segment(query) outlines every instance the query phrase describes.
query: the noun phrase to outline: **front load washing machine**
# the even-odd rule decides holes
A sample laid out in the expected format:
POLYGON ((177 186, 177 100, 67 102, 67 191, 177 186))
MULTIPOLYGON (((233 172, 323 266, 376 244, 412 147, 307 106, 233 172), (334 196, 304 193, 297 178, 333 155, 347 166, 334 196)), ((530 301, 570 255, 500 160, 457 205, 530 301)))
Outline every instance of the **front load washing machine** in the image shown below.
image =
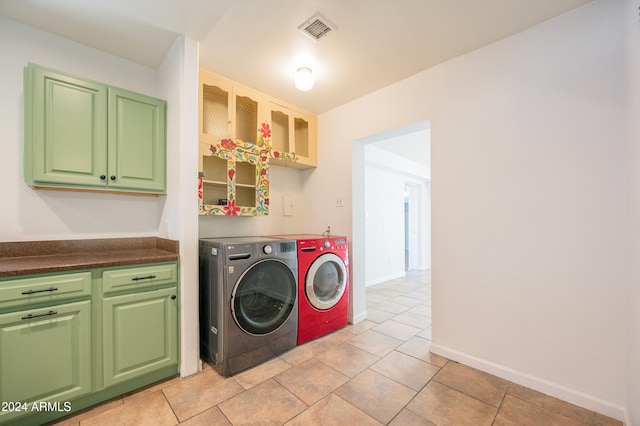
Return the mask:
POLYGON ((298 296, 298 344, 304 343, 339 329, 347 325, 348 319, 349 295, 348 250, 347 238, 342 236, 304 235, 282 235, 277 237, 297 240, 298 264, 298 281, 299 285, 298 296))
POLYGON ((200 338, 201 356, 223 376, 229 376, 270 359, 295 347, 297 340, 298 308, 297 291, 297 256, 295 240, 287 240, 259 237, 239 237, 235 238, 200 238, 200 338))

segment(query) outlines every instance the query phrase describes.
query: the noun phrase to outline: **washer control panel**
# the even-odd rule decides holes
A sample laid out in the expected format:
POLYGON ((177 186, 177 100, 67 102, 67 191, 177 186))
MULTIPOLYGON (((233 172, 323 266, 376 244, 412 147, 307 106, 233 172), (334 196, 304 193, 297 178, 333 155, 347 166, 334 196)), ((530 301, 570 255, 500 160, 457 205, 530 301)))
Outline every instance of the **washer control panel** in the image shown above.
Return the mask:
POLYGON ((327 250, 335 250, 342 251, 347 250, 347 242, 345 238, 330 238, 328 239, 318 240, 312 244, 319 248, 320 252, 327 250))

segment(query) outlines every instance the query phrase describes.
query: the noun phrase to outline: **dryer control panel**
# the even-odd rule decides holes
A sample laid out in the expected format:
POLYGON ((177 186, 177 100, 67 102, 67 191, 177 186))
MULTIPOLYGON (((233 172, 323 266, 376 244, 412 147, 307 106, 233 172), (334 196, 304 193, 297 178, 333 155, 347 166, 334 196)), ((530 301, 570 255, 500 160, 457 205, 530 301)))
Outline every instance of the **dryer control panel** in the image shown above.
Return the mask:
POLYGON ((346 238, 324 238, 313 241, 308 241, 306 247, 313 247, 312 249, 306 248, 308 249, 303 251, 313 251, 317 250, 321 252, 329 250, 338 252, 347 251, 348 247, 346 238))

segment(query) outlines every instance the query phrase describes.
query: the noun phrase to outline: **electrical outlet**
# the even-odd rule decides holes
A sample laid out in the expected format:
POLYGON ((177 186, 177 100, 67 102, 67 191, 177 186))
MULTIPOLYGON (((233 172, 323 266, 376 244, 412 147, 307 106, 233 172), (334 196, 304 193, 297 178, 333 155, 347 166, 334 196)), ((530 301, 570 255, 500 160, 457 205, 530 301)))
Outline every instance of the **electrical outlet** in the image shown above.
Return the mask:
POLYGON ((336 201, 336 207, 343 207, 343 199, 339 198, 337 198, 336 201))

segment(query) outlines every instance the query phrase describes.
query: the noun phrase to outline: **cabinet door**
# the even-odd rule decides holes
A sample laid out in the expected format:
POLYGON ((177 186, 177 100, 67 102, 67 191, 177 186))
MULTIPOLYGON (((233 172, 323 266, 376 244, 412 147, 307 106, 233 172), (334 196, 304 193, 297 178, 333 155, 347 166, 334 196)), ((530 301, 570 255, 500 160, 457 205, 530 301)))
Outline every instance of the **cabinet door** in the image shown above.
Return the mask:
POLYGON ((274 102, 270 102, 270 108, 269 117, 272 133, 271 145, 272 145, 274 152, 295 154, 296 161, 288 161, 279 156, 272 159, 273 164, 299 168, 317 167, 317 118, 314 116, 295 109, 284 106, 274 102))
POLYGON ((317 117, 294 109, 292 113, 291 133, 293 136, 293 149, 298 158, 297 162, 287 164, 292 167, 301 168, 317 167, 317 117))
POLYGON ((246 142, 257 142, 259 124, 264 120, 264 103, 263 96, 258 92, 233 82, 201 68, 199 74, 199 142, 211 145, 215 145, 224 139, 239 139, 246 142))
POLYGON ((262 120, 264 114, 263 109, 264 102, 261 95, 257 92, 242 86, 236 85, 233 88, 233 114, 231 118, 233 131, 233 138, 243 141, 257 143, 258 135, 259 124, 262 120))
POLYGON ((35 186, 42 184, 63 184, 67 186, 106 186, 106 180, 100 177, 106 175, 107 145, 107 90, 106 86, 76 78, 52 71, 29 65, 25 70, 25 178, 28 184, 35 186))
POLYGON ((313 167, 317 166, 317 120, 315 116, 299 112, 295 112, 293 119, 294 149, 299 159, 301 165, 313 167))
POLYGON ((103 298, 103 317, 104 383, 106 387, 149 373, 160 368, 175 365, 177 372, 178 354, 178 310, 177 289, 174 287, 153 291, 103 298))
MULTIPOLYGON (((91 391, 91 301, 78 302, 5 314, 0 315, 0 402, 24 402, 37 401, 62 403, 91 391)), ((0 423, 21 413, 0 412, 0 423)))
POLYGON ((293 136, 291 130, 291 126, 293 117, 293 113, 290 109, 272 102, 270 102, 270 125, 272 134, 271 144, 274 151, 279 152, 294 152, 293 141, 293 136))
POLYGON ((230 154, 228 160, 214 155, 206 155, 206 150, 201 150, 201 170, 198 182, 199 215, 249 216, 267 215, 269 211, 269 196, 268 165, 266 154, 261 153, 253 144, 245 144, 256 149, 254 153, 230 154))
POLYGON ((231 83, 203 69, 200 69, 199 76, 199 142, 210 145, 214 145, 223 139, 232 138, 231 119, 232 109, 232 88, 231 83))
MULTIPOLYGON (((200 175, 199 182, 199 206, 202 211, 203 205, 214 206, 218 213, 222 215, 224 203, 229 199, 228 170, 227 160, 213 155, 210 149, 211 145, 199 143, 199 171, 200 175)), ((211 211, 212 207, 207 211, 211 211)))
POLYGON ((111 189, 118 189, 137 190, 161 193, 166 192, 166 102, 161 100, 116 88, 109 88, 109 109, 108 184, 111 189))

